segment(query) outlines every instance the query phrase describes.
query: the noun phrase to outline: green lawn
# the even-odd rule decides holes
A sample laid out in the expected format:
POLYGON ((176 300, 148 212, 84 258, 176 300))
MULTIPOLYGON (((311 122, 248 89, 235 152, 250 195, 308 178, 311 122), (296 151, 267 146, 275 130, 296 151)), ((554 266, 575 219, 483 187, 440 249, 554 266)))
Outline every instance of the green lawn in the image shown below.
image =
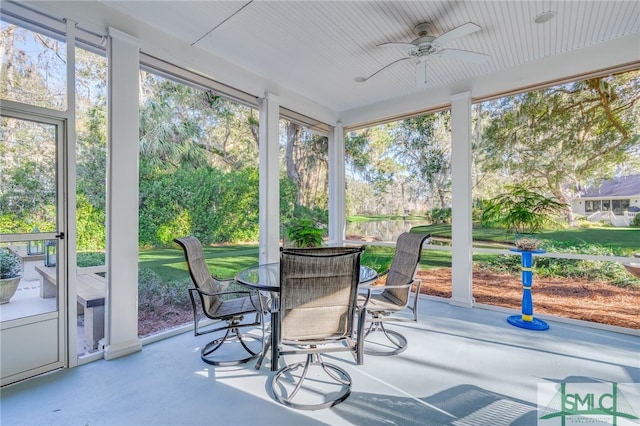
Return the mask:
MULTIPOLYGON (((216 247, 205 247, 204 252, 209 268, 213 274, 221 278, 232 278, 242 269, 258 264, 258 245, 228 245, 216 247)), ((157 274, 166 282, 188 278, 188 273, 182 249, 163 248, 161 249, 153 249, 141 250, 139 254, 139 267, 151 270, 157 274)), ((365 251, 362 257, 362 264, 372 267, 379 272, 386 270, 390 265, 395 250, 390 247, 383 247, 369 246, 365 251)))
MULTIPOLYGON (((586 253, 595 254, 602 254, 615 248, 615 255, 629 255, 640 250, 640 228, 601 228, 582 228, 554 231, 545 231, 535 235, 549 245, 554 243, 554 248, 577 246, 586 253), (596 251, 587 249, 596 247, 596 251)), ((233 278, 239 270, 258 264, 258 244, 238 244, 203 248, 211 273, 222 278, 233 278)), ((143 249, 139 254, 139 269, 149 269, 158 275, 163 282, 189 280, 187 269, 182 249, 176 248, 143 249)), ((390 247, 368 246, 362 257, 362 264, 372 267, 380 273, 388 269, 393 257, 394 249, 390 247)), ((475 228, 473 232, 474 241, 486 241, 512 244, 515 236, 502 230, 495 229, 475 228)), ((447 251, 428 250, 424 252, 420 265, 426 269, 451 266, 451 253, 447 251)), ((413 231, 430 233, 434 237, 451 238, 451 225, 431 225, 415 227, 413 231)), ((78 253, 79 266, 104 265, 104 255, 100 253, 78 253)), ((475 254, 474 261, 481 262, 495 258, 495 255, 475 254)))
MULTIPOLYGON (((562 230, 547 230, 536 233, 534 237, 543 240, 543 244, 552 244, 564 247, 594 245, 612 249, 621 255, 630 255, 634 252, 640 251, 640 228, 620 227, 596 227, 592 228, 573 228, 562 230)), ((516 234, 506 232, 505 230, 489 228, 473 228, 473 241, 483 241, 513 244, 516 234)), ((451 238, 451 225, 429 225, 427 226, 419 226, 412 229, 413 232, 419 232, 430 233, 433 237, 451 238)))
MULTIPOLYGON (((203 248, 209 268, 215 276, 222 278, 232 278, 241 270, 258 263, 258 245, 229 245, 203 248)), ((139 267, 152 270, 166 282, 188 278, 188 273, 183 250, 179 248, 165 248, 157 249, 141 250, 139 254, 139 267)))
MULTIPOLYGON (((205 247, 204 252, 209 268, 215 276, 222 278, 232 278, 242 269, 258 264, 258 245, 243 245, 229 245, 214 247, 205 247)), ((139 269, 149 269, 158 275, 163 282, 180 281, 189 279, 187 268, 182 250, 177 248, 142 249, 139 254, 139 269)), ((361 264, 372 267, 379 272, 385 272, 390 266, 394 252, 394 247, 368 246, 362 256, 361 264)), ((451 265, 450 253, 446 252, 430 251, 423 257, 423 264, 424 268, 446 267, 451 265)))
MULTIPOLYGON (((535 237, 542 240, 542 247, 551 252, 612 256, 630 256, 636 252, 640 252, 640 228, 604 227, 595 228, 575 228, 563 230, 550 230, 537 233, 535 237)), ((620 286, 638 286, 638 280, 634 278, 617 262, 613 262, 561 259, 557 258, 541 258, 536 261, 536 272, 542 276, 575 277, 605 280, 620 286)), ((483 253, 473 254, 474 264, 499 271, 516 271, 521 267, 514 257, 483 253)), ((516 236, 499 229, 473 228, 474 245, 480 246, 487 245, 486 242, 507 244, 512 247, 516 236)), ((422 267, 426 269, 444 266, 451 267, 451 256, 450 252, 427 251, 424 255, 421 262, 422 267)), ((451 238, 451 225, 431 225, 415 227, 411 231, 429 233, 433 236, 446 239, 451 238)))
MULTIPOLYGON (((210 247, 204 247, 204 252, 207 263, 213 274, 221 278, 232 278, 241 270, 258 263, 258 244, 241 244, 210 247)), ((139 268, 152 270, 165 282, 184 280, 189 278, 183 250, 177 247, 174 248, 141 249, 139 253, 139 268)), ((82 266, 104 265, 104 253, 88 252, 78 252, 78 265, 82 266)))

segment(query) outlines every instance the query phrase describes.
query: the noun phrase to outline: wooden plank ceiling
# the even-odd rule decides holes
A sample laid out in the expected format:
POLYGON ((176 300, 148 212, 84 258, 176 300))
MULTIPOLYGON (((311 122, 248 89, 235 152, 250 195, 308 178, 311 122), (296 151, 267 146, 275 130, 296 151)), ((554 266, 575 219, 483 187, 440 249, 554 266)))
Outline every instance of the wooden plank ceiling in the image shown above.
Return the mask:
POLYGON ((106 1, 102 4, 132 16, 174 37, 337 111, 342 111, 431 88, 450 85, 499 71, 521 66, 533 61, 587 47, 640 32, 640 1, 293 1, 106 1), (480 25, 480 30, 450 42, 444 47, 474 51, 489 55, 489 59, 483 64, 432 56, 428 61, 426 87, 416 88, 414 59, 399 62, 363 83, 353 81, 356 76, 368 76, 393 61, 408 56, 405 46, 376 46, 387 41, 410 41, 416 38, 415 26, 423 22, 431 22, 430 35, 437 36, 468 22, 480 25), (555 18, 543 23, 535 23, 536 16, 549 11, 555 12, 555 18))

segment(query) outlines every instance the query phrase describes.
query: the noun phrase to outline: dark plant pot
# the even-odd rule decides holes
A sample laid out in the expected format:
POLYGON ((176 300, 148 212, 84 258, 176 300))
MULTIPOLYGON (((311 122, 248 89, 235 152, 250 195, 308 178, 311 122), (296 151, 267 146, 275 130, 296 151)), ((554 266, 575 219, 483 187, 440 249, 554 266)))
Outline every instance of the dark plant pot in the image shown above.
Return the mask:
POLYGON ((17 276, 19 277, 14 277, 10 278, 0 279, 0 304, 4 304, 9 302, 14 295, 20 282, 21 276, 17 276))

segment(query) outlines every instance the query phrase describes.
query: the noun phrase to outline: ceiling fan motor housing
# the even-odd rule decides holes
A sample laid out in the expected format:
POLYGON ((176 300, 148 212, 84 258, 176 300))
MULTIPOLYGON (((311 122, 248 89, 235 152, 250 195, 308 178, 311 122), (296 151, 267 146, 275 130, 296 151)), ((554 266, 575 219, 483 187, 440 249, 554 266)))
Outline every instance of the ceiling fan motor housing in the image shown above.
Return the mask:
POLYGON ((427 35, 433 24, 427 22, 418 24, 415 26, 415 30, 418 34, 418 37, 411 42, 415 47, 411 47, 408 52, 409 55, 419 58, 434 54, 441 50, 442 46, 438 43, 434 43, 435 36, 427 35))
POLYGON ((422 41, 414 47, 410 48, 408 52, 409 55, 417 57, 422 57, 438 53, 443 47, 437 43, 432 43, 431 41, 436 38, 432 37, 423 37, 432 39, 428 41, 422 41))
POLYGON ((415 30, 419 37, 421 37, 426 36, 431 28, 431 23, 426 22, 424 23, 420 23, 415 26, 415 30))

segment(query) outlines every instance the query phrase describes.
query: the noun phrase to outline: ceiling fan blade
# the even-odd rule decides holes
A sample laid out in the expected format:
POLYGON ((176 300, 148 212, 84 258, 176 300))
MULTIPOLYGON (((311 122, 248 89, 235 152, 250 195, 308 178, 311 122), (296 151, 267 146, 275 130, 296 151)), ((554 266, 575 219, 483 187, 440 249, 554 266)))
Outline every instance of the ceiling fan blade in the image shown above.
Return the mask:
POLYGON ((376 47, 391 46, 399 46, 414 47, 416 46, 412 43, 408 42, 386 42, 376 45, 376 47))
POLYGON ((481 27, 474 23, 468 22, 449 31, 437 37, 432 42, 437 43, 443 46, 452 41, 459 38, 477 31, 481 29, 481 27))
POLYGON ((354 81, 359 82, 365 82, 386 69, 399 62, 404 61, 410 59, 414 59, 411 57, 405 57, 394 61, 386 65, 367 77, 365 77, 359 76, 354 78, 354 81))
POLYGON ((421 89, 426 88, 427 84, 427 62, 426 58, 421 58, 423 59, 418 60, 416 64, 415 76, 416 80, 416 88, 421 89))
POLYGON ((469 51, 457 49, 444 49, 438 54, 443 58, 448 59, 461 60, 481 64, 485 63, 491 56, 484 54, 476 52, 469 51))

